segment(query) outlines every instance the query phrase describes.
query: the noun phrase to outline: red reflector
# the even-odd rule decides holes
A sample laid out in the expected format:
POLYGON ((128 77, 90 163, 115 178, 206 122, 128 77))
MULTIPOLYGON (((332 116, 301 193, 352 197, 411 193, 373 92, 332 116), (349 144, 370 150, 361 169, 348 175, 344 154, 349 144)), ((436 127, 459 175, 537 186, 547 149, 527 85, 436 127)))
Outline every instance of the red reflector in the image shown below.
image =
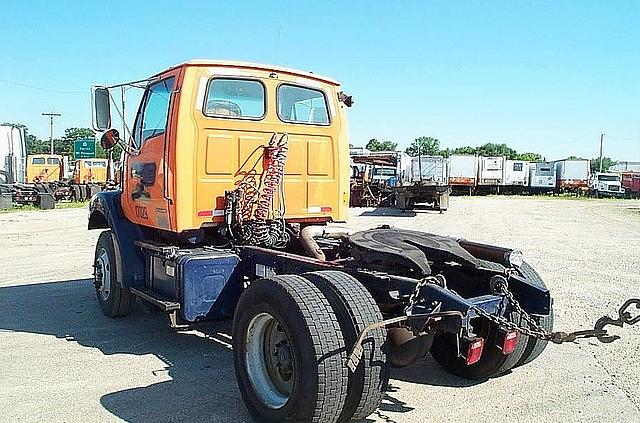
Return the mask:
POLYGON ((332 212, 332 207, 321 207, 321 212, 332 212))
POLYGON ((484 343, 484 338, 477 338, 469 342, 466 359, 466 365, 471 365, 479 361, 481 357, 483 351, 484 343))
POLYGON ((202 217, 208 217, 213 216, 213 211, 211 210, 207 210, 209 211, 199 211, 197 214, 197 216, 202 217))
POLYGON ((506 332, 502 348, 502 353, 505 355, 512 353, 515 349, 517 344, 519 335, 516 330, 511 330, 506 332))

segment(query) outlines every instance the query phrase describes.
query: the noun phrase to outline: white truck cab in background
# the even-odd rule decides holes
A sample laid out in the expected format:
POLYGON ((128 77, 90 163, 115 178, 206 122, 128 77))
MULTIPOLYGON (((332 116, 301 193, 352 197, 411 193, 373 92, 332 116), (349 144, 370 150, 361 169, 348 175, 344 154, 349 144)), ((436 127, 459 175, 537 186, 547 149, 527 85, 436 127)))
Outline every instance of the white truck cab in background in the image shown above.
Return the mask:
POLYGON ((598 196, 623 196, 625 192, 624 188, 622 186, 621 176, 617 173, 597 172, 592 175, 589 185, 589 192, 598 196))

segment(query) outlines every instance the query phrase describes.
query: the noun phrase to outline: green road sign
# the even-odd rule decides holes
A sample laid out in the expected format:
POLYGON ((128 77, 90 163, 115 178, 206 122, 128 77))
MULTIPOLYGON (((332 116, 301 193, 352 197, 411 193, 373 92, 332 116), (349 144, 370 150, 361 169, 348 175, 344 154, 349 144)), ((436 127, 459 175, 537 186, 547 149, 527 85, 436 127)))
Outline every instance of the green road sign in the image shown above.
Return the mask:
POLYGON ((75 159, 90 158, 96 158, 96 143, 95 139, 91 138, 85 138, 74 141, 74 155, 75 159))

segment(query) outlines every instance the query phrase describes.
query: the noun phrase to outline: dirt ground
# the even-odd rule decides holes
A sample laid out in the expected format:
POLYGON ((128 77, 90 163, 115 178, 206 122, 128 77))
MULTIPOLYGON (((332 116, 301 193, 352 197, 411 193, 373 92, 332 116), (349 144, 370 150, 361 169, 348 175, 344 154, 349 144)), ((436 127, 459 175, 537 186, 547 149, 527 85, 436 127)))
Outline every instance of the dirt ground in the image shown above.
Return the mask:
MULTIPOLYGON (((193 421, 251 421, 239 395, 233 369, 228 322, 206 323, 187 333, 173 333, 164 314, 150 314, 140 308, 130 317, 112 320, 100 314, 90 280, 96 231, 86 231, 86 208, 0 214, 0 420, 5 421, 193 421)), ((603 314, 615 317, 617 309, 628 297, 640 297, 640 202, 513 197, 453 197, 449 211, 443 214, 422 210, 404 214, 388 209, 352 209, 350 224, 359 229, 384 224, 444 234, 521 249, 546 282, 555 298, 556 328, 567 331, 589 327, 603 314)), ((507 375, 477 384, 447 374, 430 358, 402 370, 394 370, 385 402, 369 421, 392 422, 450 422, 483 421, 518 422, 640 422, 640 325, 615 331, 623 338, 609 345, 590 340, 561 346, 551 345, 538 360, 507 375)))

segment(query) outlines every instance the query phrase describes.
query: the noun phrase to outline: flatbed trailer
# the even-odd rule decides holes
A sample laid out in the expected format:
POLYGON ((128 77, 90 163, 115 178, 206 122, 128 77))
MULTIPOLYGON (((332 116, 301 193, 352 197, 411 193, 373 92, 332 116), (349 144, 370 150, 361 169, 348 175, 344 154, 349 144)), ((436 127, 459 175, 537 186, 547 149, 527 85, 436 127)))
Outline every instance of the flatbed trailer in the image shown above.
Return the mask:
POLYGON ((379 408, 388 384, 389 367, 406 367, 430 353, 445 370, 465 378, 482 379, 502 375, 539 357, 550 340, 557 343, 586 336, 605 337, 607 321, 593 331, 569 334, 553 332, 553 299, 541 278, 517 250, 387 226, 355 232, 345 225, 349 200, 349 164, 346 110, 353 102, 336 81, 314 74, 280 67, 233 62, 201 61, 180 64, 141 81, 93 89, 94 128, 104 132, 100 143, 107 150, 119 143, 128 153, 121 169, 121 189, 96 193, 90 201, 88 229, 103 229, 96 244, 93 281, 98 304, 105 315, 114 318, 129 315, 138 300, 167 313, 170 326, 179 330, 209 319, 232 317, 234 367, 243 401, 256 421, 346 421, 365 418, 379 408), (109 90, 127 86, 145 88, 132 135, 125 142, 111 125, 109 90), (155 127, 144 126, 149 114, 155 127))

